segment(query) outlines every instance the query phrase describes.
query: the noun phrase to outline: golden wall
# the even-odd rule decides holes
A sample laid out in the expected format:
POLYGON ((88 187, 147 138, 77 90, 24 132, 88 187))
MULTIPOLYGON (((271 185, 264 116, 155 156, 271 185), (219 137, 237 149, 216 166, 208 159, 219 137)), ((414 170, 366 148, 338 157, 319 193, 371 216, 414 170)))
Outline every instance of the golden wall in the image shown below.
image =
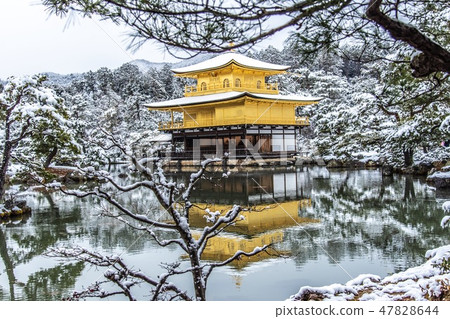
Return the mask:
MULTIPOLYGON (((234 65, 232 65, 225 68, 211 72, 211 71, 199 73, 195 75, 197 81, 196 85, 186 86, 185 91, 185 96, 193 96, 232 91, 247 91, 257 93, 278 94, 278 85, 275 83, 266 83, 266 77, 274 73, 275 72, 253 70, 241 68, 234 65)), ((277 71, 276 73, 281 73, 277 71)))
POLYGON ((249 124, 280 125, 297 125, 297 120, 295 114, 295 110, 299 103, 263 100, 245 97, 229 102, 220 102, 213 104, 207 104, 200 107, 183 107, 183 128, 202 127, 229 125, 249 124))

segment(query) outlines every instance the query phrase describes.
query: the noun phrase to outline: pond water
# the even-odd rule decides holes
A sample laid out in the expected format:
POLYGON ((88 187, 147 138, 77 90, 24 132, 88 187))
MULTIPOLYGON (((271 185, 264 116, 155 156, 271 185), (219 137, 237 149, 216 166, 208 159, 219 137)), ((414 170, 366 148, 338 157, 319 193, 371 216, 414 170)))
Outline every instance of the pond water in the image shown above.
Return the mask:
MULTIPOLYGON (((228 178, 220 178, 221 174, 209 174, 216 178, 200 180, 191 200, 199 207, 191 212, 190 223, 193 228, 205 226, 202 209, 206 207, 220 210, 236 203, 253 210, 245 214, 246 219, 213 240, 205 251, 204 258, 212 260, 223 260, 238 249, 250 251, 257 246, 272 242, 275 248, 270 255, 264 253, 255 258, 245 258, 228 266, 217 269, 212 274, 207 287, 207 299, 212 300, 285 300, 302 286, 326 285, 337 282, 343 283, 362 273, 370 273, 382 276, 424 263, 426 250, 449 243, 449 229, 441 229, 439 223, 444 214, 440 206, 450 195, 437 193, 422 180, 408 175, 383 177, 379 170, 356 170, 332 171, 322 167, 250 169, 232 173, 228 178)), ((160 264, 186 260, 184 254, 176 247, 161 248, 148 237, 137 234, 120 222, 100 215, 103 203, 95 198, 78 199, 55 192, 49 193, 35 191, 24 194, 34 214, 21 220, 0 224, 0 300, 60 300, 73 292, 101 279, 104 270, 80 263, 46 257, 42 254, 50 247, 67 247, 80 246, 106 254, 120 254, 127 263, 153 276, 166 272, 160 264)), ((164 214, 150 192, 141 191, 120 195, 120 201, 133 209, 164 219, 164 214)), ((171 280, 191 292, 190 276, 182 276, 171 280)), ((186 180, 190 173, 174 172, 168 175, 178 181, 186 180)), ((148 299, 146 290, 137 291, 141 299, 148 299)), ((127 184, 133 177, 121 178, 121 183, 127 184)), ((174 236, 162 233, 163 237, 174 236)))

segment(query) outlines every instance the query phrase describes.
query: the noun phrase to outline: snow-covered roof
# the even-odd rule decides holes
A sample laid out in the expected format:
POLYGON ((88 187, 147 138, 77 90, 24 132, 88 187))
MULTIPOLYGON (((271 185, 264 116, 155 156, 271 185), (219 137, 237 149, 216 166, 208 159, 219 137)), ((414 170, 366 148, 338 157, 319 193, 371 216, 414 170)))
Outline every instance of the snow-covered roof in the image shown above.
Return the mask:
POLYGON ((152 108, 159 108, 170 107, 185 106, 199 104, 204 104, 214 102, 224 101, 239 98, 246 96, 255 98, 275 100, 285 101, 302 102, 316 102, 321 100, 323 98, 315 97, 307 97, 296 95, 286 95, 264 94, 245 92, 241 92, 232 91, 228 92, 198 96, 185 97, 166 101, 150 103, 151 104, 144 104, 144 106, 152 108))
POLYGON ((289 68, 291 66, 273 64, 264 62, 254 59, 245 56, 237 53, 226 53, 205 61, 189 66, 180 68, 172 69, 173 72, 178 74, 183 73, 187 73, 210 70, 217 69, 225 66, 234 62, 236 64, 241 66, 256 69, 276 71, 283 71, 289 68))
POLYGON ((154 142, 168 142, 172 140, 172 134, 159 134, 155 136, 149 141, 154 142))

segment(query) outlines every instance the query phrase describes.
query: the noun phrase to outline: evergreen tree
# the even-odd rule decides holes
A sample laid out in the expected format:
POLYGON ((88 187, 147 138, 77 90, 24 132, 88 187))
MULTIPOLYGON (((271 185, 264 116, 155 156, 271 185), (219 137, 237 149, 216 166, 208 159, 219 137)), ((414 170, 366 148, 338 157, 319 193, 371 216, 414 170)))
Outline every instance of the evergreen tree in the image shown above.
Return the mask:
POLYGON ((61 148, 69 148, 73 151, 77 151, 76 144, 72 138, 71 131, 68 125, 68 114, 61 98, 57 96, 53 90, 44 86, 45 76, 36 75, 31 77, 17 78, 9 78, 3 90, 0 94, 0 117, 2 125, 2 161, 0 167, 0 199, 4 196, 7 171, 13 158, 28 165, 39 163, 46 168, 61 148))

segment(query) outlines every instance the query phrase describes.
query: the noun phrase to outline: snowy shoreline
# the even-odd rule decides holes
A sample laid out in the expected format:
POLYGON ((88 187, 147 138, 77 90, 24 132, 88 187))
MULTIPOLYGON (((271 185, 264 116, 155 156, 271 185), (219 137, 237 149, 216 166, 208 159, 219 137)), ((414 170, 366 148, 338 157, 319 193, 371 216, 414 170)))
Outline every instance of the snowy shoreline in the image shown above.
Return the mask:
MULTIPOLYGON (((450 244, 429 250, 424 255, 428 259, 424 264, 381 278, 380 276, 371 274, 362 274, 344 284, 335 283, 327 286, 317 287, 305 286, 300 288, 298 293, 290 297, 290 300, 295 301, 325 300, 330 301, 405 301, 409 300, 420 301, 427 301, 425 300, 437 301, 450 300, 450 244)), ((450 201, 445 201, 442 206, 444 213, 450 213, 450 201)), ((448 224, 450 220, 450 216, 447 215, 442 218, 441 227, 445 228, 448 224)))
POLYGON ((425 256, 429 259, 423 264, 419 266, 410 268, 405 271, 397 273, 381 278, 379 276, 370 274, 362 274, 344 284, 332 284, 328 286, 318 287, 303 286, 296 295, 292 295, 289 299, 292 301, 308 301, 312 300, 329 301, 403 301, 412 300, 417 301, 436 300, 450 300, 450 270, 448 265, 450 258, 450 245, 446 245, 438 248, 427 251, 425 256))

